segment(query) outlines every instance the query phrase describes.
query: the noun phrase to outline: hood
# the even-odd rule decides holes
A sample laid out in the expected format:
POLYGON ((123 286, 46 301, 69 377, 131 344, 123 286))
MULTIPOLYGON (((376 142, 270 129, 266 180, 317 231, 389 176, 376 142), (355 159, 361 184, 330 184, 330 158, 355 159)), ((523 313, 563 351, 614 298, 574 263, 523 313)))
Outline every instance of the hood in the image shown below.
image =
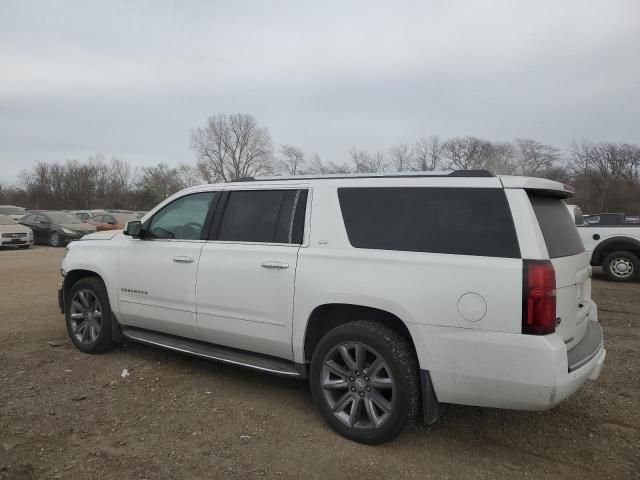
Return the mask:
POLYGON ((23 225, 19 224, 15 224, 11 225, 0 225, 0 233, 27 233, 31 232, 31 229, 23 225))
POLYGON ((110 240, 116 236, 122 233, 122 230, 109 230, 107 231, 103 231, 92 233, 82 237, 82 241, 89 240, 110 240))
POLYGON ((78 224, 58 224, 58 226, 72 230, 78 232, 95 232, 96 228, 92 225, 84 223, 80 223, 78 224))

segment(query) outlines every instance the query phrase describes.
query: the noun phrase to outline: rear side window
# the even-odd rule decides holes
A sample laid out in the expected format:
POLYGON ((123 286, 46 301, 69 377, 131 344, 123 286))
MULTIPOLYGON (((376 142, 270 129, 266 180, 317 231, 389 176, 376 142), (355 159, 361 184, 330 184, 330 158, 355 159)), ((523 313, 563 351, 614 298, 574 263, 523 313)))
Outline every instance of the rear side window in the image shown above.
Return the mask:
POLYGON ((509 207, 503 189, 438 188, 413 187, 409 188, 342 188, 337 191, 350 244, 359 248, 515 258, 520 258, 519 246, 509 207))
POLYGON ((529 193, 529 197, 542 232, 550 258, 555 258, 575 255, 585 251, 584 247, 576 226, 570 216, 566 215, 566 207, 565 203, 562 199, 529 193))
POLYGON ((304 227, 304 215, 307 194, 306 190, 246 190, 229 192, 217 240, 226 241, 272 243, 284 243, 301 244, 304 227))

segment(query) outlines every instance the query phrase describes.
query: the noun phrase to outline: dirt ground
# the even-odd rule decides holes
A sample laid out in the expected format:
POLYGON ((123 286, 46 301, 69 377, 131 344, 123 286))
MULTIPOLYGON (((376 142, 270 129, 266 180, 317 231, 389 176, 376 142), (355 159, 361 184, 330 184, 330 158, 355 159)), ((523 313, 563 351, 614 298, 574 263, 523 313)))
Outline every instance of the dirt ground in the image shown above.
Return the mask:
POLYGON ((127 345, 103 355, 83 355, 68 341, 62 315, 57 310, 56 289, 63 250, 36 246, 28 251, 1 250, 0 258, 0 479, 152 479, 261 478, 293 479, 308 478, 397 478, 436 479, 481 478, 485 479, 542 478, 640 478, 640 284, 613 284, 596 277, 593 282, 594 298, 598 302, 608 353, 604 369, 598 381, 587 383, 576 395, 549 412, 536 413, 450 406, 441 421, 431 427, 415 426, 387 445, 372 447, 351 443, 329 430, 314 407, 307 384, 216 364, 134 344, 127 345), (125 367, 132 373, 124 379, 120 375, 125 367))

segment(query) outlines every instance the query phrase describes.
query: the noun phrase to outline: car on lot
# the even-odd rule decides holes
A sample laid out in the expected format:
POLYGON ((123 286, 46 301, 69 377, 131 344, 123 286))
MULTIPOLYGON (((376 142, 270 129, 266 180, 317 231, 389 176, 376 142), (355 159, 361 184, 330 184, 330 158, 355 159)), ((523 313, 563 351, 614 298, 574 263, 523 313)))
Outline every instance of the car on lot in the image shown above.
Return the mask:
POLYGON ((124 232, 99 232, 69 245, 61 267, 63 277, 58 297, 71 341, 84 353, 105 352, 122 338, 290 378, 308 379, 315 402, 329 426, 349 439, 374 445, 394 438, 420 410, 427 424, 438 420, 446 403, 527 410, 546 410, 564 400, 601 372, 606 353, 596 305, 591 298, 590 261, 563 200, 574 194, 568 187, 550 180, 521 177, 497 177, 483 171, 458 171, 447 173, 273 178, 193 187, 177 193, 154 208, 142 221, 129 222, 124 232))
POLYGON ((105 213, 93 216, 88 219, 87 222, 95 226, 97 231, 112 230, 121 230, 126 226, 127 222, 139 220, 139 217, 134 214, 122 213, 105 213))
POLYGON ((55 211, 40 210, 31 212, 20 219, 20 223, 25 226, 30 228, 33 232, 35 243, 47 244, 54 247, 62 246, 74 240, 77 240, 88 234, 96 231, 95 226, 84 223, 77 217, 70 213, 55 211))
POLYGON ((33 243, 33 233, 31 229, 25 226, 21 225, 8 215, 0 214, 0 247, 14 246, 25 249, 30 247, 33 243))
POLYGON ((19 220, 22 217, 28 213, 28 211, 21 207, 10 205, 0 205, 0 215, 5 215, 9 216, 15 220, 19 220))
POLYGON ((134 214, 139 218, 137 219, 142 219, 148 212, 149 211, 135 211, 134 214))
POLYGON ((93 216, 106 213, 106 211, 104 210, 94 209, 96 210, 73 210, 69 212, 71 213, 79 218, 83 221, 86 221, 93 216))
POLYGON ((604 274, 609 281, 624 282, 634 281, 640 278, 640 221, 635 217, 629 217, 622 213, 607 213, 585 216, 582 224, 577 223, 578 231, 584 245, 590 256, 590 264, 594 266, 601 266, 604 274))

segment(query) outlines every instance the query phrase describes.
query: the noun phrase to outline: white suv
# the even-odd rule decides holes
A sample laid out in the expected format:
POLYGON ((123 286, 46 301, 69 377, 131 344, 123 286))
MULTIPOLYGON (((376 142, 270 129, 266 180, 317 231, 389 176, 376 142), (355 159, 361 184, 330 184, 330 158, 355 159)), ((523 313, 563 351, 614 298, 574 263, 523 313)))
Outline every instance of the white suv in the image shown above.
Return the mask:
POLYGON ((420 410, 427 424, 438 419, 445 403, 528 410, 547 410, 572 394, 588 379, 597 378, 604 361, 603 337, 592 298, 589 259, 563 201, 573 193, 564 185, 543 179, 493 176, 481 170, 433 174, 271 178, 189 188, 162 202, 139 222, 129 222, 124 232, 98 232, 71 244, 62 265, 64 280, 59 296, 71 340, 82 352, 103 352, 123 338, 278 375, 309 379, 314 399, 329 425, 344 436, 363 443, 380 443, 395 437, 420 410))

